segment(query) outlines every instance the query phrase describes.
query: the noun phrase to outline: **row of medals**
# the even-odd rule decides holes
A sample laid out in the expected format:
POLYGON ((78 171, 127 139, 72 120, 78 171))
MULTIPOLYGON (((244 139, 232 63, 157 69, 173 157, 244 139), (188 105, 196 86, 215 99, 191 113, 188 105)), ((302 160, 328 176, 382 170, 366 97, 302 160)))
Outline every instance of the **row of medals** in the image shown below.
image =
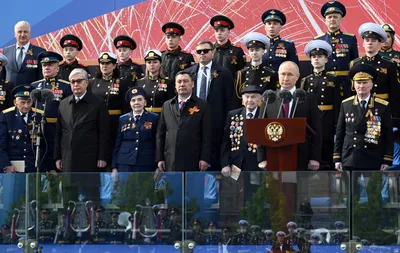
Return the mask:
POLYGON ((367 121, 367 131, 365 135, 365 141, 369 143, 378 144, 378 140, 381 134, 381 122, 380 122, 376 120, 371 120, 367 121))
MULTIPOLYGON (((243 129, 244 119, 243 115, 237 116, 239 115, 236 115, 231 117, 230 136, 229 136, 231 140, 231 151, 234 151, 239 150, 240 143, 240 139, 243 135, 243 129)), ((256 152, 257 145, 249 143, 248 146, 248 151, 250 151, 254 153, 256 152)))

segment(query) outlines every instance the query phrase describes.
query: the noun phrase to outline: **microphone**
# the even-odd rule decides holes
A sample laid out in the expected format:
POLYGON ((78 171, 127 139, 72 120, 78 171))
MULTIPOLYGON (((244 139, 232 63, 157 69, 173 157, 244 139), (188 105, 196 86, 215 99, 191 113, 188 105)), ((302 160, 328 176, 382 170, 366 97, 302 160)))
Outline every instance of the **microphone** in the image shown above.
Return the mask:
POLYGON ((296 100, 295 106, 292 114, 292 118, 294 117, 297 107, 298 103, 303 103, 306 99, 306 92, 302 89, 298 88, 300 89, 296 89, 293 94, 293 99, 296 100))
POLYGON ((33 102, 40 101, 41 99, 41 90, 39 89, 34 89, 33 91, 32 89, 32 93, 31 91, 30 97, 33 102))
POLYGON ((290 91, 289 90, 283 89, 278 94, 278 95, 281 100, 281 102, 278 113, 276 118, 278 118, 281 113, 282 108, 283 104, 286 104, 290 103, 292 99, 292 95, 290 91))
POLYGON ((267 110, 268 104, 270 104, 276 101, 276 93, 272 90, 266 90, 262 95, 262 101, 265 102, 265 106, 262 114, 262 118, 265 118, 265 115, 267 110))
POLYGON ((50 102, 54 99, 54 95, 52 91, 49 89, 42 89, 41 92, 41 101, 44 102, 50 102))

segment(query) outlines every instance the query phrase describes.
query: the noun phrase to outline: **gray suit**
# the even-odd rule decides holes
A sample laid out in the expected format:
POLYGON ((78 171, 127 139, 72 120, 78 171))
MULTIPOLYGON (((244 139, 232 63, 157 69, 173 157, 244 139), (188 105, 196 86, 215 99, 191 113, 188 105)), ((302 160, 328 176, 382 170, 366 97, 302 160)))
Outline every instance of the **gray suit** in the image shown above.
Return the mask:
POLYGON ((28 49, 25 53, 25 57, 22 64, 20 68, 18 68, 16 57, 16 51, 17 49, 15 44, 8 47, 4 48, 3 53, 8 59, 8 63, 5 68, 6 68, 6 80, 10 81, 16 86, 25 84, 29 84, 42 78, 42 72, 41 65, 37 59, 38 54, 46 50, 42 48, 37 46, 36 46, 31 43, 28 49))

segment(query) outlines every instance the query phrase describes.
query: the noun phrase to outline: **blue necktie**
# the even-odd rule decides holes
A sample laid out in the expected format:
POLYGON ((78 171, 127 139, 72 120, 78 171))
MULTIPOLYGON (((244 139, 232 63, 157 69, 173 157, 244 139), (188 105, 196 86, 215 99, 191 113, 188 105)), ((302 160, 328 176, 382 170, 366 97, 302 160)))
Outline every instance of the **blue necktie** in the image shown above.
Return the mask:
POLYGON ((204 100, 208 99, 207 98, 207 89, 206 91, 207 83, 207 74, 206 69, 207 71, 207 66, 202 67, 203 71, 202 72, 201 84, 200 88, 199 97, 200 98, 204 100))

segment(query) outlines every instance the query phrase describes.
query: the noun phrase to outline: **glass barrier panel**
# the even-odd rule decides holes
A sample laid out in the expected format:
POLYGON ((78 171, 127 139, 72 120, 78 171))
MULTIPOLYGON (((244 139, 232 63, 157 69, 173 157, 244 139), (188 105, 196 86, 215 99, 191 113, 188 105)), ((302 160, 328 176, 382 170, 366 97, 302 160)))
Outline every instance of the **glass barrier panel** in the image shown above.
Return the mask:
POLYGON ((29 203, 36 203, 30 206, 30 212, 34 214, 38 223, 38 230, 34 229, 28 236, 28 240, 37 242, 44 252, 80 252, 84 253, 99 252, 177 252, 183 239, 182 230, 183 222, 182 218, 183 200, 183 173, 175 173, 61 173, 57 174, 28 174, 29 194, 29 203))
POLYGON ((0 252, 16 252, 20 251, 17 246, 18 242, 18 238, 23 237, 31 232, 34 227, 34 220, 32 214, 26 208, 27 204, 26 193, 26 185, 27 179, 25 174, 21 173, 16 173, 10 174, 0 173, 0 220, 1 224, 0 233, 0 252))
POLYGON ((244 172, 238 174, 231 174, 228 178, 216 172, 200 172, 186 173, 185 178, 186 185, 185 192, 185 242, 195 244, 193 252, 206 252, 210 251, 229 252, 320 252, 328 253, 343 252, 348 244, 349 208, 349 172, 244 172))
POLYGON ((362 171, 352 172, 352 204, 352 247, 359 252, 400 252, 400 204, 399 195, 400 171, 396 171, 380 172, 378 169, 376 172, 368 171, 362 171))

